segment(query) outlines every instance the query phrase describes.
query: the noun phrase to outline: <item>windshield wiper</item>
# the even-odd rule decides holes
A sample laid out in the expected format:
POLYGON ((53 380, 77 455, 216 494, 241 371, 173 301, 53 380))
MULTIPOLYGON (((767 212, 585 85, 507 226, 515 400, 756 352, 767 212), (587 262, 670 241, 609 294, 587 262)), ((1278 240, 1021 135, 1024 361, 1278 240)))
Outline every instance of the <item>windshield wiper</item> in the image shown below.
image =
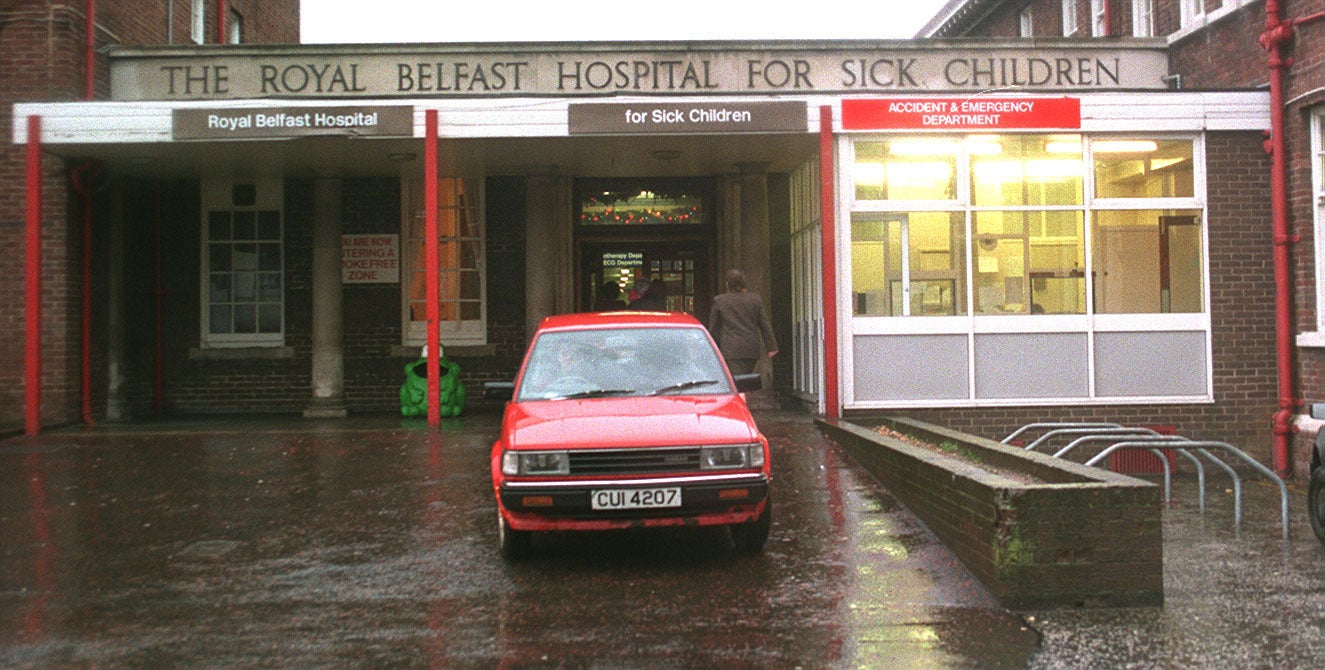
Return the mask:
POLYGON ((591 398, 621 395, 635 395, 634 389, 592 389, 568 394, 557 395, 549 399, 572 399, 591 398))
POLYGON ((651 395, 660 395, 675 391, 679 391, 701 386, 714 385, 720 383, 716 380, 693 380, 691 381, 681 382, 660 388, 654 391, 651 395))

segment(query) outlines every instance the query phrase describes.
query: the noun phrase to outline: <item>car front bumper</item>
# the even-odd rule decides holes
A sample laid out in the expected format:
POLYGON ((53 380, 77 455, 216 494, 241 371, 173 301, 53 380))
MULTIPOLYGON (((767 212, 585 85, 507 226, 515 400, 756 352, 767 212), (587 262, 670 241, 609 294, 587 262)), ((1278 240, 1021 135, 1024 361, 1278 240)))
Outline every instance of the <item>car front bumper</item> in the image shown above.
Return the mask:
POLYGON ((766 475, 745 473, 686 477, 661 477, 642 479, 617 479, 538 481, 526 480, 502 482, 497 491, 503 514, 513 529, 520 530, 601 530, 633 527, 736 524, 753 521, 762 513, 769 487, 766 475), (597 510, 591 506, 591 495, 601 491, 626 491, 661 488, 680 488, 680 503, 679 507, 635 509, 597 510))

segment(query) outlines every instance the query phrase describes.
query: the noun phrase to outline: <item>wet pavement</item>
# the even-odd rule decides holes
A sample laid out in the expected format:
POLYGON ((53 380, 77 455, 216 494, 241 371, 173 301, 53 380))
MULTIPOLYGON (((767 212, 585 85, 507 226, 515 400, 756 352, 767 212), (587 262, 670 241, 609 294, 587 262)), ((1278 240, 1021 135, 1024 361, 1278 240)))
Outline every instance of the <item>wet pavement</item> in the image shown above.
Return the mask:
POLYGON ((497 557, 496 516, 486 463, 499 418, 492 414, 448 419, 437 433, 418 421, 375 416, 328 422, 253 418, 69 428, 0 441, 0 667, 774 667, 837 668, 1320 667, 1325 656, 1325 549, 1312 537, 1302 512, 1305 491, 1292 492, 1292 539, 1280 538, 1277 490, 1247 481, 1241 531, 1232 530, 1230 497, 1212 480, 1206 514, 1196 512, 1194 484, 1180 479, 1166 514, 1166 604, 1162 609, 1011 612, 1002 609, 926 528, 815 429, 810 415, 764 411, 755 415, 773 443, 774 530, 762 556, 739 556, 722 530, 703 529, 537 536, 532 560, 511 565, 497 557))

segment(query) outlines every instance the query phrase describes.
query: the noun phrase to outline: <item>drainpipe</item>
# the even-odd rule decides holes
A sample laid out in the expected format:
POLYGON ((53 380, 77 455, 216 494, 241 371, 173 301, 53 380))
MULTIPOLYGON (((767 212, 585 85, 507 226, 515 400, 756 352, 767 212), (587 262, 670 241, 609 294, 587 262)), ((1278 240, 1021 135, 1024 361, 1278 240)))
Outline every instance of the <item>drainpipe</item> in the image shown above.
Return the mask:
POLYGON ((1274 268, 1276 288, 1276 345, 1278 376, 1278 409, 1273 420, 1275 468, 1280 476, 1291 476, 1290 440, 1296 429, 1292 421, 1295 410, 1303 405, 1303 400, 1294 396, 1294 351, 1291 295, 1292 283, 1289 248, 1300 240, 1299 236, 1290 234, 1287 207, 1287 169, 1285 136, 1283 74, 1292 64, 1292 59, 1283 57, 1280 49, 1294 38, 1294 26, 1325 17, 1325 11, 1295 20, 1282 19, 1279 0, 1266 0, 1266 30, 1258 40, 1269 53, 1268 61, 1271 99, 1271 134, 1264 146, 1271 156, 1271 206, 1274 252, 1274 268))
POLYGON ((838 318, 837 289, 835 203, 836 192, 834 164, 833 109, 830 105, 820 106, 819 161, 820 178, 821 258, 823 338, 823 387, 825 416, 829 418, 841 418, 841 412, 839 391, 838 318))
POLYGON ((217 0, 216 6, 217 16, 217 44, 226 45, 227 0, 217 0))
POLYGON ((1104 22, 1104 30, 1103 37, 1111 37, 1115 34, 1112 28, 1113 18, 1113 5, 1112 0, 1104 0, 1103 6, 1104 22))
POLYGON ((31 436, 39 434, 41 429, 40 413, 42 361, 41 357, 42 305, 41 259, 42 195, 41 116, 33 115, 27 118, 26 160, 25 270, 26 296, 25 313, 25 434, 31 436))

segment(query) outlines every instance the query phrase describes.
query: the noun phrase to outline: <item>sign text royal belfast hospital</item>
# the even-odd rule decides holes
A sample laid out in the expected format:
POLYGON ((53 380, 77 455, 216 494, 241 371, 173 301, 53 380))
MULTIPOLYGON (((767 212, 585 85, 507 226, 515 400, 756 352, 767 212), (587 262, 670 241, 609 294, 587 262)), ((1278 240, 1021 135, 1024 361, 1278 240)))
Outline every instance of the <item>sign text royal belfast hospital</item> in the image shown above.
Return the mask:
POLYGON ((115 95, 120 100, 283 98, 524 95, 684 94, 741 94, 1012 89, 1034 91, 1129 90, 1162 88, 1167 66, 1162 46, 1129 44, 1126 48, 1084 48, 1065 45, 1048 48, 989 47, 968 52, 951 48, 827 49, 808 52, 756 51, 592 51, 565 53, 437 51, 422 47, 350 55, 304 50, 297 56, 270 49, 233 47, 209 57, 156 59, 151 55, 117 59, 112 73, 115 95))

